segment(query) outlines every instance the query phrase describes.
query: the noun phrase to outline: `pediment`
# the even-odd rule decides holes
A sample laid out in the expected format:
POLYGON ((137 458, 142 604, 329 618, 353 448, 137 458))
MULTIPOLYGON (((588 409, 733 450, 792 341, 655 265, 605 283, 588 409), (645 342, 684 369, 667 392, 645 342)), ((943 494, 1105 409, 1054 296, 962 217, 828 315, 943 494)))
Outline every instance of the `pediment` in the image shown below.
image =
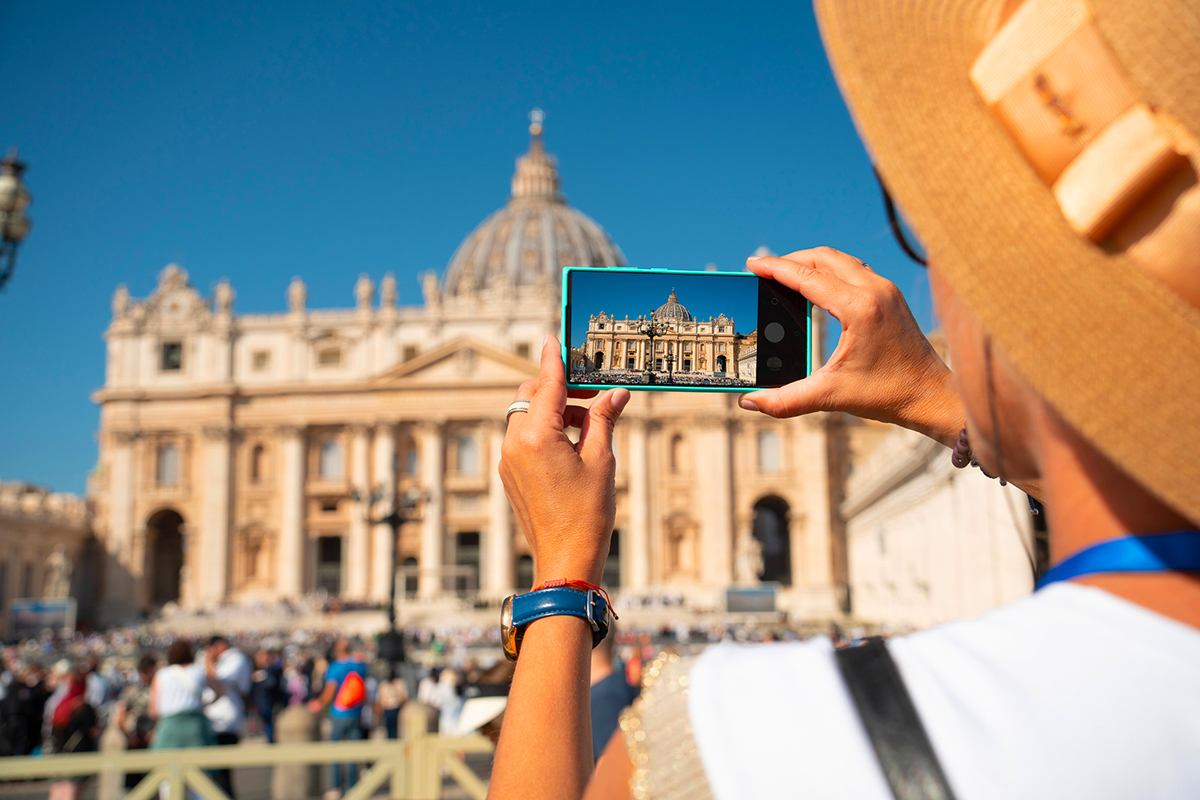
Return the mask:
POLYGON ((459 337, 395 367, 380 375, 371 382, 376 386, 392 384, 405 385, 435 384, 442 385, 459 383, 518 384, 537 376, 539 367, 528 360, 467 337, 459 337))

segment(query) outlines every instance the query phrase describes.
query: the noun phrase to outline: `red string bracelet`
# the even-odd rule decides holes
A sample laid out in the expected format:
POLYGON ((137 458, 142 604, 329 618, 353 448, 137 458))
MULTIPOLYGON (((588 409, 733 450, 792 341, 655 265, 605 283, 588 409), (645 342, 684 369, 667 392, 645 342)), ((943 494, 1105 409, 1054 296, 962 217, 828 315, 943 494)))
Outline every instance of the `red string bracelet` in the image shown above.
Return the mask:
POLYGON ((606 590, 599 586, 582 580, 574 579, 554 579, 542 583, 535 587, 533 591, 552 588, 568 588, 580 591, 595 591, 600 593, 604 598, 612 615, 614 620, 620 619, 616 613, 610 598, 606 590))

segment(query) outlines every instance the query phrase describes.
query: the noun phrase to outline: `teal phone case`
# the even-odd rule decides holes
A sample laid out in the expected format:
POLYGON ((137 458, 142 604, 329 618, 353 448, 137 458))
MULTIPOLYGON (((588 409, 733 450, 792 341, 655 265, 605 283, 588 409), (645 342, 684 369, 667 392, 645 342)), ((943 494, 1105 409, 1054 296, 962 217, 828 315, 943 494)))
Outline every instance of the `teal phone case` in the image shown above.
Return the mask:
MULTIPOLYGON (((568 345, 568 302, 569 276, 571 272, 589 272, 660 273, 711 276, 715 274, 758 281, 759 277, 751 273, 742 273, 653 269, 623 268, 614 267, 596 268, 564 267, 562 271, 562 298, 560 344, 562 360, 568 376, 567 386, 571 389, 590 389, 605 390, 613 388, 623 388, 638 391, 707 392, 738 393, 743 394, 767 387, 725 386, 686 386, 666 384, 630 385, 623 384, 619 387, 607 384, 577 384, 570 381, 568 345)), ((806 299, 806 335, 807 339, 805 377, 812 374, 812 303, 806 299)))

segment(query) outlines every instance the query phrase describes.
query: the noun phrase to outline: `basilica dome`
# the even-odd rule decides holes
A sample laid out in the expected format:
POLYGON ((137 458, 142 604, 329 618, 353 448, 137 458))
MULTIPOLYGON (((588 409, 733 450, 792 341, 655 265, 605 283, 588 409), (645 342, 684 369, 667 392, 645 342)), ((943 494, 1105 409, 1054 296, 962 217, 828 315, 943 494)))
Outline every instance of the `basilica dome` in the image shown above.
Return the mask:
POLYGON ((532 139, 529 151, 517 159, 510 200, 504 207, 487 217, 462 243, 452 257, 446 270, 443 291, 447 297, 466 296, 507 282, 516 287, 533 286, 547 280, 556 288, 560 283, 561 268, 567 266, 590 267, 626 266, 625 258, 604 229, 588 216, 570 207, 562 193, 556 159, 545 151, 542 140, 541 114, 535 111, 530 129, 532 139))
POLYGON ((673 322, 691 322, 693 319, 689 311, 683 305, 679 303, 676 293, 672 290, 667 301, 652 313, 653 320, 663 320, 673 322))

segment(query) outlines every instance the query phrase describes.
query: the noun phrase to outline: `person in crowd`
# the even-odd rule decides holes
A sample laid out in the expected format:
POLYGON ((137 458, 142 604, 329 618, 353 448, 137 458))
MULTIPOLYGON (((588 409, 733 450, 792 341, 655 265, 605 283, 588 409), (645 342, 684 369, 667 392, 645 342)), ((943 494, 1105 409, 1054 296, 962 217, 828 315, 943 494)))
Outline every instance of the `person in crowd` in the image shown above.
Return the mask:
POLYGON ((614 669, 614 656, 613 647, 616 625, 611 623, 607 636, 592 650, 590 668, 590 714, 592 735, 593 757, 597 761, 612 735, 618 728, 621 712, 635 700, 640 692, 640 687, 627 684, 624 668, 614 669))
POLYGON ((376 695, 375 710, 375 717, 383 722, 388 739, 398 739, 399 717, 402 706, 409 698, 406 682, 399 676, 396 664, 392 663, 388 667, 388 673, 386 679, 379 682, 376 695))
POLYGON ((439 714, 439 731, 445 735, 453 735, 449 733, 458 729, 458 717, 461 711, 464 700, 463 693, 463 681, 458 671, 450 666, 440 672, 437 685, 437 694, 439 714))
POLYGON ((419 703, 435 708, 440 709, 441 702, 438 689, 441 671, 441 667, 434 667, 424 674, 418 683, 417 698, 419 703))
MULTIPOLYGON (((646 666, 643 696, 626 714, 593 771, 586 683, 593 632, 584 619, 552 615, 526 625, 490 785, 491 798, 846 797, 1194 798, 1200 796, 1200 578, 1200 183, 1199 25, 1195 5, 1170 0, 946 0, 816 0, 825 46, 889 198, 894 197, 925 246, 902 245, 929 265, 930 287, 955 370, 949 371, 923 336, 898 289, 857 257, 825 247, 751 259, 748 269, 797 290, 842 323, 830 360, 807 379, 742 397, 741 408, 780 417, 839 410, 914 429, 946 446, 954 464, 1011 482, 1046 503, 1052 566, 1033 595, 981 617, 835 651, 828 639, 755 646, 717 645, 695 658, 661 658, 646 666)), ((571 579, 599 583, 613 525, 615 498, 612 430, 631 395, 624 388, 605 391, 587 408, 569 407, 558 341, 543 347, 540 375, 516 395, 530 406, 511 415, 499 471, 534 558, 536 581, 571 579), (565 434, 566 425, 582 427, 577 445, 565 434)))
POLYGON ((255 710, 262 722, 264 735, 269 743, 274 743, 274 720, 278 708, 288 703, 288 694, 284 680, 284 669, 279 653, 260 648, 255 655, 255 669, 251 694, 255 710))
MULTIPOLYGON (((92 671, 93 665, 72 671, 63 680, 65 691, 55 707, 51 720, 51 740, 54 753, 63 755, 80 753, 95 752, 100 729, 100 724, 96 709, 87 699, 87 675, 92 671)), ((49 794, 50 800, 76 800, 87 778, 78 776, 56 779, 52 782, 49 794)))
MULTIPOLYGON (((329 665, 325 672, 325 683, 320 695, 310 702, 310 709, 316 714, 328 709, 331 724, 330 741, 357 740, 362 739, 361 716, 366 697, 366 685, 367 671, 365 663, 353 656, 350 641, 340 637, 335 643, 329 665)), ((343 792, 353 787, 357 779, 357 763, 345 764, 334 764, 331 769, 332 785, 324 800, 339 800, 343 792), (343 769, 345 773, 345 782, 343 785, 343 769)))
POLYGON ((204 664, 196 664, 192 646, 184 640, 175 640, 167 650, 167 665, 156 672, 151 684, 149 714, 155 721, 155 733, 150 745, 151 750, 216 745, 216 739, 208 719, 203 712, 203 697, 206 687, 219 697, 226 692, 226 686, 217 676, 216 667, 217 653, 211 648, 206 652, 204 664))
MULTIPOLYGON (((210 640, 205 656, 214 660, 216 677, 225 690, 219 693, 211 690, 206 692, 204 712, 210 723, 217 745, 237 745, 244 732, 246 711, 245 703, 252 687, 252 664, 240 649, 232 647, 229 641, 223 636, 214 636, 210 640)), ((232 782, 232 771, 228 768, 215 770, 214 781, 231 799, 235 797, 232 782)))
MULTIPOLYGON (((158 656, 151 652, 142 655, 137 664, 137 680, 131 683, 122 690, 115 711, 115 720, 125 735, 127 750, 148 749, 153 738, 155 722, 150 713, 150 697, 153 680, 158 668, 158 656)), ((126 789, 132 789, 145 777, 145 773, 127 773, 125 783, 126 789)))

